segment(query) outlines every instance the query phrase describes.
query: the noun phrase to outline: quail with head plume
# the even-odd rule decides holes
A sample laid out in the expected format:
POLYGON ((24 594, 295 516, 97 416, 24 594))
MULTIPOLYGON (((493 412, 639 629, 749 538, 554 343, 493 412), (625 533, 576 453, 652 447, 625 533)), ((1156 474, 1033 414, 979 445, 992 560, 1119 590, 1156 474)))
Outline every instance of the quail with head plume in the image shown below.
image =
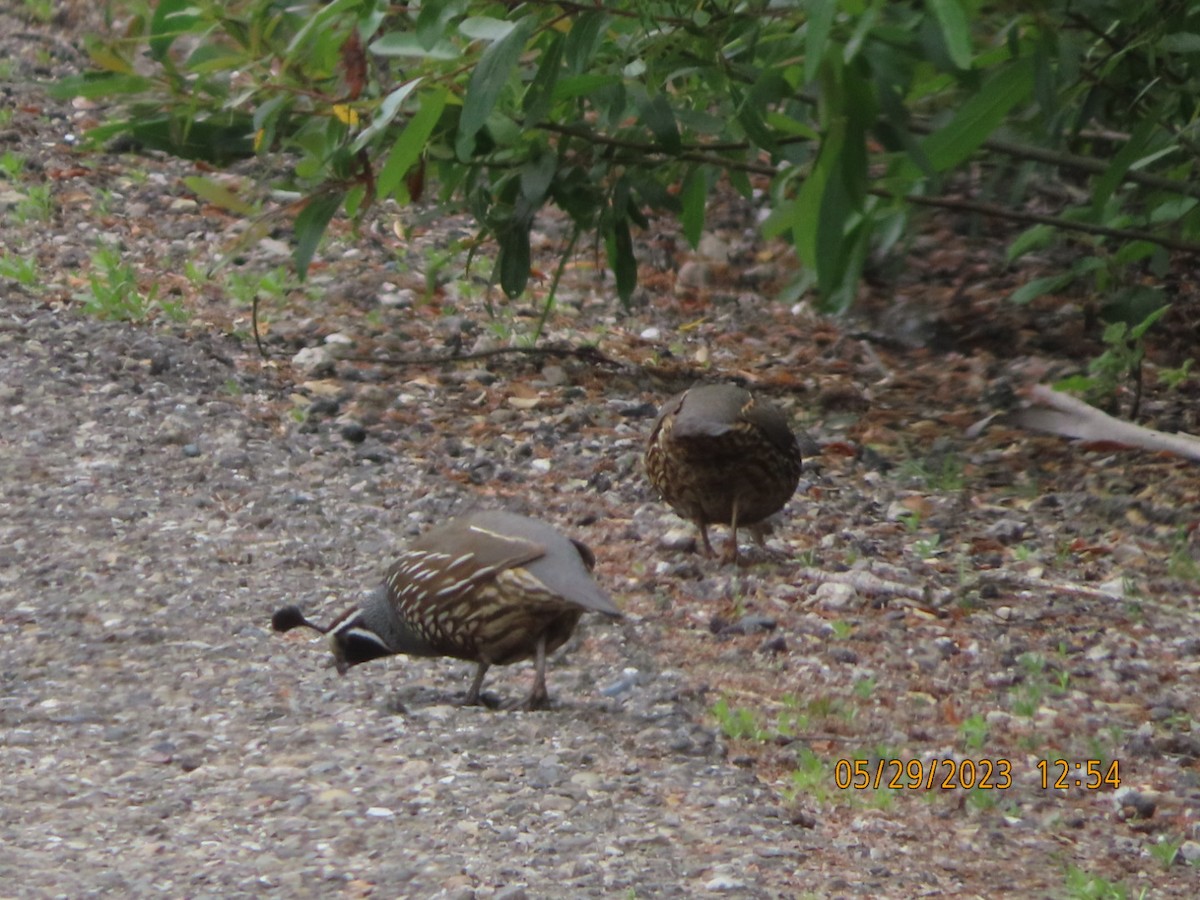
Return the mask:
POLYGON ((621 615, 611 598, 591 580, 594 556, 588 546, 566 537, 546 523, 503 511, 473 512, 432 530, 412 542, 390 568, 382 585, 361 605, 345 612, 324 629, 312 624, 293 605, 277 610, 271 622, 277 632, 303 625, 327 634, 337 670, 343 675, 350 667, 373 659, 398 654, 453 657, 478 663, 465 703, 476 706, 487 668, 533 658, 536 663, 534 686, 524 706, 530 709, 547 707, 546 657, 568 640, 584 611, 617 617, 621 615))
POLYGON ((737 528, 748 527, 761 545, 763 521, 785 506, 797 487, 801 470, 801 452, 783 411, 735 385, 696 386, 671 398, 661 409, 649 437, 644 460, 648 478, 675 513, 697 524, 706 554, 713 555, 706 528, 713 523, 730 525, 733 532, 729 557, 737 561, 737 528))

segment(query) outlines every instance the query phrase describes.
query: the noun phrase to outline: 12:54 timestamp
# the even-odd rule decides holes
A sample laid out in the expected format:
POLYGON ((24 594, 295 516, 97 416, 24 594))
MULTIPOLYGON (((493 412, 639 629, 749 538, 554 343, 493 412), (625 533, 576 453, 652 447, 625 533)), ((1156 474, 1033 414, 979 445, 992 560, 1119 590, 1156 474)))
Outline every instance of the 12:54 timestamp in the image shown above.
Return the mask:
POLYGON ((1040 775, 1042 789, 1052 789, 1063 790, 1073 787, 1089 790, 1099 790, 1106 787, 1114 788, 1120 787, 1120 760, 1113 760, 1107 763, 1098 759, 1089 759, 1082 761, 1071 761, 1061 758, 1052 760, 1040 760, 1036 765, 1040 775))

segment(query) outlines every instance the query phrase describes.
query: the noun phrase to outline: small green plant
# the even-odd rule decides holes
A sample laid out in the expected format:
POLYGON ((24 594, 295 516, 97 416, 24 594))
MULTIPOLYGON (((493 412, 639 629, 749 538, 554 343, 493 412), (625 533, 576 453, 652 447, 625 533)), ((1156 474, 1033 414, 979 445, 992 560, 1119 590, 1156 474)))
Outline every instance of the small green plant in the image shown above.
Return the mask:
POLYGON ((948 493, 960 490, 964 487, 963 462, 952 453, 945 453, 925 459, 912 458, 904 461, 898 468, 899 475, 909 483, 928 490, 948 493))
POLYGON ((1187 528, 1180 528, 1176 533, 1168 560, 1167 572, 1173 577, 1193 582, 1200 582, 1200 565, 1190 549, 1187 528))
POLYGON ((1158 840, 1150 845, 1148 849, 1151 856, 1161 864, 1164 869, 1169 869, 1175 862, 1180 848, 1184 843, 1183 839, 1173 840, 1164 835, 1159 835, 1158 840))
POLYGON ((11 181, 16 181, 24 170, 26 162, 25 158, 11 151, 5 151, 0 157, 0 173, 6 178, 11 181))
POLYGON ((998 805, 1001 798, 1001 792, 989 789, 984 789, 976 787, 969 791, 966 798, 967 804, 973 809, 977 811, 984 812, 992 810, 998 805))
POLYGON ((53 0, 24 0, 21 4, 21 12, 26 18, 41 24, 48 24, 53 21, 55 13, 53 0))
POLYGON ((958 730, 966 748, 970 750, 978 750, 983 748, 989 734, 989 728, 985 716, 977 713, 963 720, 959 725, 958 730))
POLYGON ((1162 368, 1158 370, 1158 377, 1170 390, 1178 390, 1190 377, 1190 373, 1194 360, 1189 357, 1181 366, 1173 368, 1162 368))
POLYGON ((1040 654, 1032 652, 1022 653, 1017 661, 1028 676, 1040 676, 1046 670, 1046 661, 1040 654))
POLYGON ((44 222, 49 220, 53 214, 54 206, 50 185, 30 185, 25 188, 25 196, 14 206, 14 215, 18 222, 44 222))
POLYGON ((848 723, 856 717, 856 709, 836 698, 826 695, 822 695, 813 698, 808 703, 808 715, 814 719, 823 719, 836 718, 848 723))
POLYGON ((908 534, 914 534, 919 530, 922 519, 920 513, 914 510, 910 510, 898 516, 897 521, 904 525, 905 529, 908 534))
POLYGON ((831 775, 825 762, 810 749, 806 747, 797 752, 796 766, 789 776, 789 783, 781 790, 786 802, 793 802, 798 795, 803 794, 820 801, 827 799, 829 795, 829 788, 832 783, 831 775))
POLYGON ((854 626, 843 620, 835 620, 828 623, 835 640, 846 640, 854 633, 854 626))
POLYGON ((156 288, 145 295, 138 288, 136 274, 129 264, 122 262, 120 252, 114 248, 105 246, 99 249, 92 255, 92 270, 89 274, 89 288, 82 296, 85 312, 102 319, 139 322, 146 319, 154 305, 156 288))
POLYGON ((714 705, 711 710, 723 734, 730 739, 743 739, 761 741, 769 739, 771 734, 760 727, 757 715, 751 710, 741 707, 731 708, 725 699, 721 698, 714 705))
MULTIPOLYGON (((462 248, 458 242, 454 242, 450 246, 443 248, 430 247, 425 254, 424 276, 425 282, 425 300, 430 300, 436 295, 439 288, 445 280, 443 273, 459 257, 462 248)), ((488 310, 490 315, 495 315, 489 301, 488 310)))
POLYGON ((33 288, 39 284, 39 274, 36 260, 15 254, 6 253, 0 257, 0 277, 15 281, 24 287, 33 288))
POLYGON ((1129 896, 1128 888, 1120 883, 1115 883, 1073 865, 1069 865, 1065 875, 1066 896, 1075 900, 1126 900, 1129 896))
POLYGON ((97 190, 95 197, 95 204, 94 208, 95 212, 98 216, 109 216, 112 212, 114 199, 115 195, 113 191, 102 188, 97 190))
POLYGON ((876 680, 872 676, 855 681, 852 689, 856 696, 862 700, 868 700, 872 695, 876 686, 876 680))
POLYGON ((923 538, 918 540, 913 543, 913 550, 920 559, 928 559, 936 555, 940 546, 941 534, 934 534, 927 538, 923 538))
POLYGON ((1034 551, 1029 545, 1023 543, 1013 548, 1012 552, 1014 560, 1018 562, 1027 562, 1032 558, 1034 551))
POLYGON ((283 266, 264 272, 233 271, 226 277, 226 290, 240 304, 249 307, 257 300, 279 299, 286 295, 290 286, 289 274, 283 266))
POLYGON ((1070 390, 1082 393, 1086 399, 1111 410, 1115 407, 1118 391, 1128 381, 1133 381, 1134 391, 1129 417, 1136 417, 1140 404, 1142 381, 1142 364, 1145 354, 1145 332, 1169 310, 1171 305, 1167 304, 1159 307, 1131 327, 1124 321, 1111 322, 1105 329, 1102 339, 1106 347, 1105 351, 1089 363, 1087 375, 1077 375, 1059 382, 1056 387, 1061 390, 1070 390))
POLYGON ((816 550, 812 547, 797 554, 796 560, 801 566, 809 568, 816 566, 818 561, 816 550))
POLYGON ((1036 680, 1030 679, 1013 687, 1011 705, 1013 713, 1026 719, 1034 716, 1041 705, 1044 694, 1042 684, 1036 680))
POLYGON ((792 737, 808 729, 809 723, 809 715, 801 710, 801 701, 793 694, 784 694, 781 700, 784 708, 777 718, 776 729, 779 734, 786 737, 792 737))

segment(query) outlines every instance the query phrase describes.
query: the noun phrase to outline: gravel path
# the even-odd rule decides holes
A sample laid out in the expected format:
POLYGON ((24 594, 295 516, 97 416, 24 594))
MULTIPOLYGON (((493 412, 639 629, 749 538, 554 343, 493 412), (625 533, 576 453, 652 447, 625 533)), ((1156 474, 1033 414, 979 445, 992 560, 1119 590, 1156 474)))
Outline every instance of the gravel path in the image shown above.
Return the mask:
MULTIPOLYGON (((679 696, 680 673, 655 671, 641 658, 634 678, 627 643, 643 624, 588 622, 550 671, 557 709, 549 713, 491 712, 448 705, 466 686, 469 666, 445 661, 389 660, 338 679, 317 642, 269 634, 268 615, 283 600, 336 611, 343 567, 368 585, 409 524, 393 485, 403 479, 409 496, 444 504, 416 466, 365 464, 352 444, 313 434, 279 439, 256 413, 255 394, 232 389, 236 347, 145 332, 40 309, 9 297, 0 331, 3 514, 0 520, 0 710, 3 823, 0 827, 0 881, 17 896, 83 896, 116 891, 132 896, 256 896, 273 887, 285 895, 472 896, 689 896, 706 889, 746 896, 777 896, 797 862, 791 828, 750 774, 722 765, 713 735, 697 725, 679 696)), ((517 697, 526 689, 529 668, 494 669, 492 690, 517 697)))
MULTIPOLYGON (((951 229, 902 290, 945 299, 944 320, 976 319, 1013 336, 999 359, 982 346, 942 355, 875 342, 770 296, 775 262, 761 262, 745 207, 715 205, 710 243, 739 264, 708 265, 664 232, 648 238, 646 296, 626 315, 583 262, 561 290, 550 338, 598 344, 619 366, 576 354, 397 367, 383 360, 502 345, 530 331, 539 310, 515 302, 487 310, 452 248, 469 226, 422 210, 389 210, 356 234, 337 221, 305 288, 275 291, 262 304, 270 363, 255 354, 245 290, 284 260, 285 241, 264 239, 207 280, 205 264, 228 253, 237 222, 195 198, 183 179, 197 169, 159 156, 78 154, 64 138, 103 118, 90 104, 47 101, 39 84, 82 66, 80 7, 62 3, 63 19, 45 27, 0 7, 0 59, 12 60, 13 80, 0 80, 0 148, 22 158, 18 176, 0 175, 3 254, 37 263, 36 284, 0 276, 0 896, 689 897, 1194 897, 1200 853, 1200 653, 1196 537, 1200 484, 1189 464, 994 426, 968 437, 1017 387, 1087 363, 1046 357, 1082 345, 1075 316, 1012 308, 1001 244, 980 251, 951 229), (375 584, 409 537, 474 505, 541 515, 596 549, 598 578, 627 612, 618 623, 589 617, 549 667, 549 713, 460 709, 473 667, 456 661, 388 659, 336 676, 320 640, 269 632, 271 611, 292 602, 323 623, 375 584), (813 434, 801 487, 769 552, 735 572, 692 554, 693 534, 652 498, 636 466, 654 404, 701 373, 759 381, 813 434), (852 791, 834 787, 836 759, 1007 759, 1014 768, 1010 790, 852 791), (178 327, 156 306, 137 326, 105 321, 81 309, 103 245, 184 315, 178 327), (1042 788, 1039 760, 1120 760, 1121 789, 1042 788), (965 304, 957 286, 973 254, 1001 261, 965 304), (730 710, 718 735, 716 703, 730 710)), ((1149 380, 1145 406, 1158 424, 1196 432, 1197 385, 1169 391, 1149 380)), ((501 701, 524 697, 533 671, 525 664, 490 671, 486 688, 501 701)), ((562 237, 550 221, 534 246, 549 257, 562 237)), ((230 178, 248 192, 268 181, 250 166, 230 178)))

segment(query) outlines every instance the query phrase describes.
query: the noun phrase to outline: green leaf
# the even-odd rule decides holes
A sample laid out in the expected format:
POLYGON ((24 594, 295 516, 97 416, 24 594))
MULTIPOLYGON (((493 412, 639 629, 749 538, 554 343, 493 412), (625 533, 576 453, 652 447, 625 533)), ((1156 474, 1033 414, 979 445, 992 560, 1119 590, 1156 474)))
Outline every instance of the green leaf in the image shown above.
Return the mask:
POLYGON ((835 128, 825 135, 821 143, 816 162, 809 176, 804 180, 791 211, 790 229, 797 252, 805 267, 818 273, 821 267, 818 252, 818 230, 821 220, 823 199, 832 174, 836 171, 836 159, 844 144, 844 129, 835 128))
POLYGON ((523 19, 504 37, 487 48, 472 73, 465 96, 456 139, 456 152, 460 161, 468 161, 473 154, 476 135, 485 124, 516 66, 535 25, 534 17, 530 16, 523 19))
POLYGON ((351 152, 357 152, 387 128, 398 113, 404 101, 420 83, 422 79, 418 77, 401 85, 390 93, 380 105, 367 128, 362 131, 351 145, 351 152))
POLYGON ((1158 42, 1160 47, 1168 52, 1184 54, 1200 53, 1200 34, 1188 32, 1178 32, 1163 35, 1158 42))
POLYGON ((752 95, 744 96, 731 85, 730 90, 731 98, 734 102, 736 118, 746 135, 754 145, 773 153, 778 146, 774 136, 767 127, 761 115, 761 110, 769 108, 769 105, 756 102, 752 95))
POLYGON ((702 234, 705 220, 705 210, 708 191, 708 180, 706 170, 701 167, 693 167, 685 177, 681 192, 681 210, 680 217, 682 229, 685 237, 693 248, 697 247, 702 234))
POLYGON ((531 259, 529 222, 512 221, 497 236, 499 244, 499 253, 496 265, 499 271, 499 282, 506 295, 511 298, 517 297, 524 291, 529 278, 531 259))
POLYGON ((621 217, 614 222, 606 235, 606 248, 609 264, 614 273, 618 296, 623 305, 627 308, 637 283, 637 266, 628 219, 621 217))
MULTIPOLYGON (((824 296, 831 296, 836 286, 844 281, 845 269, 848 247, 847 236, 850 224, 857 212, 844 175, 842 161, 846 157, 844 152, 833 158, 835 171, 828 179, 820 203, 814 246, 819 292, 824 296)), ((844 142, 843 147, 848 147, 851 142, 844 142)))
POLYGON ((541 55, 537 71, 524 96, 522 105, 527 125, 536 126, 547 118, 552 105, 561 68, 564 39, 562 35, 556 35, 541 55))
POLYGON ((560 78, 554 86, 553 96, 555 100, 568 100, 576 97, 589 95, 601 89, 620 85, 620 80, 618 76, 607 74, 584 74, 560 78))
POLYGON ((463 12, 467 5, 466 0, 456 0, 448 2, 421 3, 416 20, 417 39, 421 46, 428 50, 446 41, 447 24, 463 12))
POLYGON ((441 40, 432 46, 425 46, 416 34, 409 32, 391 32, 374 41, 369 48, 371 52, 379 56, 426 59, 437 61, 457 60, 461 58, 461 51, 447 40, 441 40))
POLYGON ((296 243, 293 253, 293 258, 299 278, 303 280, 306 276, 308 268, 330 221, 340 206, 345 195, 343 191, 332 191, 311 197, 297 216, 294 225, 296 243))
MULTIPOLYGON (((1138 340, 1142 338, 1147 330, 1164 315, 1171 309, 1170 304, 1164 304, 1150 313, 1139 323, 1132 328, 1130 332, 1130 337, 1134 340, 1138 340)), ((1161 293, 1157 292, 1161 297, 1161 293)))
POLYGON ((968 19, 960 0, 928 0, 928 4, 938 22, 946 48, 954 65, 961 70, 970 69, 972 60, 970 30, 968 19))
POLYGON ((1021 59, 1007 66, 990 79, 962 105, 946 125, 926 138, 922 143, 923 149, 935 171, 941 172, 953 168, 964 161, 992 134, 1015 105, 1028 97, 1033 85, 1033 69, 1031 60, 1021 59))
POLYGON ((531 208, 539 207, 544 200, 557 170, 557 158, 553 152, 546 150, 531 158, 520 170, 520 196, 525 199, 531 208))
POLYGON ((570 30, 567 34, 564 51, 567 67, 574 74, 586 73, 591 66, 591 61, 599 45, 602 33, 607 24, 608 18, 602 11, 592 11, 572 18, 570 30))
POLYGON ((56 99, 71 99, 77 97, 92 99, 113 95, 142 93, 151 89, 153 84, 150 80, 141 76, 112 72, 91 72, 64 78, 49 88, 48 93, 56 99))
POLYGON ((1131 168, 1140 158, 1158 128, 1158 115, 1150 115, 1133 130, 1128 140, 1114 156, 1109 166, 1100 177, 1093 182, 1092 214, 1099 218, 1113 193, 1131 168))
POLYGON ((1024 305, 1041 296, 1059 290, 1072 282, 1075 276, 1072 272, 1059 275, 1033 279, 1010 294, 1008 300, 1019 305, 1024 305))
POLYGON ((681 141, 677 123, 669 102, 664 94, 659 93, 647 99, 641 108, 641 119, 668 154, 677 154, 681 148, 681 141))
POLYGON ((812 83, 817 77, 820 66, 824 58, 828 41, 839 0, 812 0, 808 5, 808 18, 805 35, 804 78, 806 84, 812 83))
POLYGON ((344 13, 361 5, 363 0, 332 0, 332 2, 314 7, 314 11, 305 17, 303 26, 298 30, 289 43, 285 52, 285 58, 292 61, 299 50, 303 48, 311 32, 327 29, 332 21, 344 13))
POLYGON ((249 217, 257 214, 258 208, 241 197, 224 185, 206 177, 196 176, 190 176, 183 179, 188 188, 201 199, 213 205, 230 211, 243 216, 249 217))
POLYGON ((510 33, 516 24, 505 20, 483 16, 473 16, 463 20, 459 26, 459 33, 472 40, 481 40, 489 42, 499 41, 510 33))
POLYGON ((194 8, 193 0, 161 0, 156 6, 150 24, 150 37, 148 41, 151 58, 160 62, 164 60, 171 45, 178 36, 189 31, 201 19, 197 14, 183 12, 194 8))
POLYGON ((445 88, 439 87, 433 90, 425 92, 420 96, 420 107, 395 142, 385 164, 377 175, 376 184, 378 195, 383 198, 392 195, 397 186, 403 183, 403 179, 412 166, 418 161, 425 150, 429 139, 440 118, 447 101, 447 92, 445 88))
POLYGON ((1055 230, 1048 225, 1038 224, 1029 228, 1012 241, 1008 249, 1006 256, 1007 261, 1011 263, 1031 250, 1044 248, 1052 242, 1056 234, 1055 230))

